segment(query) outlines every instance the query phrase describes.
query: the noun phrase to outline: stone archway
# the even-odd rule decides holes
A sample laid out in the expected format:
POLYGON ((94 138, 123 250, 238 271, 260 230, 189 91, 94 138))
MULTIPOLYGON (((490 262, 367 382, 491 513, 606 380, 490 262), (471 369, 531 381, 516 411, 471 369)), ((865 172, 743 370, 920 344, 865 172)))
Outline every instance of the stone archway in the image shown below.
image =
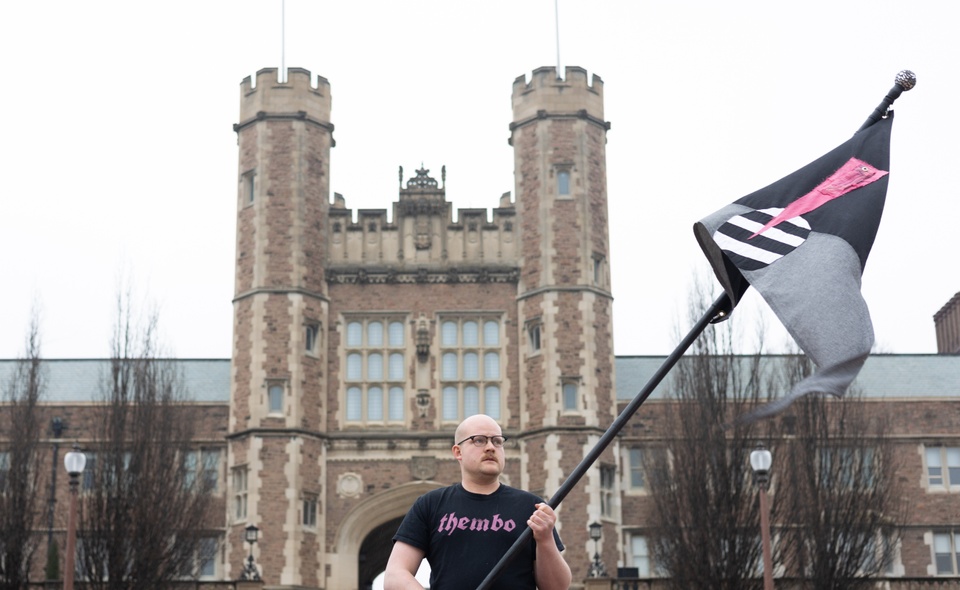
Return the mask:
POLYGON ((384 570, 393 545, 392 537, 396 532, 402 520, 402 516, 395 519, 388 521, 374 529, 366 536, 361 544, 358 559, 358 578, 360 590, 371 590, 374 579, 384 570))
POLYGON ((338 528, 332 548, 335 557, 330 563, 330 570, 325 584, 325 588, 364 590, 384 568, 392 546, 392 537, 403 517, 419 496, 443 485, 437 482, 422 481, 401 485, 365 499, 345 515, 338 528))

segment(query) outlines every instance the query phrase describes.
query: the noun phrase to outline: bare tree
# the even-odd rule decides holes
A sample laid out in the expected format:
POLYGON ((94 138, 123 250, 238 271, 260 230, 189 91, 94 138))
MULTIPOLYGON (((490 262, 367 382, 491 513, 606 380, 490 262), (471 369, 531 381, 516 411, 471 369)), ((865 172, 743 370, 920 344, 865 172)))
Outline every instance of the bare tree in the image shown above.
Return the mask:
MULTIPOLYGON (((663 448, 645 453, 653 503, 652 536, 657 566, 673 588, 690 589, 740 590, 759 587, 761 552, 756 489, 752 484, 748 457, 764 424, 731 424, 761 399, 760 354, 745 357, 734 354, 735 331, 728 323, 709 327, 675 368, 671 394, 674 400, 665 418, 666 438, 663 448)), ((702 302, 690 305, 690 317, 697 320, 706 310, 702 302)), ((706 289, 697 287, 692 296, 697 301, 705 300, 706 289)))
POLYGON ((3 428, 6 440, 0 452, 0 590, 16 590, 28 587, 31 568, 39 539, 35 533, 40 523, 43 493, 40 479, 41 454, 40 449, 41 423, 38 407, 44 388, 44 375, 41 357, 38 313, 35 309, 32 315, 26 340, 24 357, 18 360, 15 370, 9 382, 3 385, 4 400, 6 407, 3 428))
MULTIPOLYGON (((787 508, 780 513, 790 521, 782 522, 780 541, 787 571, 805 581, 805 587, 827 590, 870 587, 891 565, 898 539, 898 531, 891 523, 904 522, 906 509, 896 474, 898 465, 891 443, 885 435, 888 425, 885 416, 871 416, 860 392, 854 388, 841 400, 820 396, 808 396, 796 402, 784 419, 794 433, 783 445, 776 477, 779 482, 776 500, 787 508)), ((786 367, 790 384, 806 376, 813 367, 802 357, 798 357, 786 367)))
POLYGON ((77 573, 94 590, 158 589, 171 588, 177 580, 196 577, 196 556, 209 548, 204 534, 215 480, 197 475, 193 443, 195 425, 192 412, 186 402, 182 378, 173 362, 158 358, 155 314, 142 329, 134 327, 126 300, 118 298, 118 314, 109 373, 104 380, 104 396, 100 426, 88 456, 91 469, 85 481, 77 573))

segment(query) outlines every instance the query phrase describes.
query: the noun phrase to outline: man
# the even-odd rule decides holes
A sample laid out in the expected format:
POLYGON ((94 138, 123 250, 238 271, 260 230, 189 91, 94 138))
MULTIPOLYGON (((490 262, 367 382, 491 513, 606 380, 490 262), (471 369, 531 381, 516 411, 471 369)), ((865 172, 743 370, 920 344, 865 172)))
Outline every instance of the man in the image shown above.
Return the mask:
POLYGON ((493 584, 494 590, 566 590, 571 582, 571 571, 562 556, 563 545, 555 529, 556 513, 536 495, 501 484, 499 478, 505 463, 502 430, 495 420, 485 415, 474 415, 463 421, 457 428, 452 449, 454 458, 460 462, 461 483, 429 492, 418 499, 407 514, 394 538, 395 543, 386 567, 384 590, 423 590, 414 577, 424 557, 431 566, 430 590, 475 590, 527 526, 532 530, 533 541, 518 553, 493 584))

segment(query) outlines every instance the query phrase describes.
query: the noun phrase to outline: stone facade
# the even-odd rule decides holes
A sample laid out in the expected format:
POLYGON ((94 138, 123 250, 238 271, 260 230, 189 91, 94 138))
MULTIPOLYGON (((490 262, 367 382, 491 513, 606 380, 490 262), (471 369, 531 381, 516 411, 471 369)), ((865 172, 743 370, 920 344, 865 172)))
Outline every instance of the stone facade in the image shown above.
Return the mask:
MULTIPOLYGON (((236 289, 228 473, 246 472, 247 516, 231 518, 226 537, 228 577, 236 573, 245 554, 241 531, 250 522, 260 527, 263 541, 254 548, 267 585, 280 588, 365 588, 384 567, 398 521, 421 493, 459 480, 450 449, 458 421, 477 411, 495 415, 510 438, 505 481, 549 498, 589 451, 615 415, 605 158, 607 124, 603 119, 603 81, 579 68, 567 68, 564 80, 550 67, 514 82, 511 133, 517 167, 515 202, 507 192, 492 211, 461 208, 454 219, 446 194, 444 169, 439 181, 423 168, 402 183, 390 219, 384 209, 351 211, 340 194, 328 199, 329 150, 333 145, 329 83, 293 68, 282 84, 271 68, 242 83, 239 148, 236 289), (306 502, 316 501, 317 523, 305 525, 306 502)), ((575 579, 586 577, 587 523, 601 518, 614 536, 620 514, 599 514, 600 466, 594 466, 562 507, 561 532, 569 551, 575 579)), ((609 468, 616 470, 615 448, 602 458, 609 468)))

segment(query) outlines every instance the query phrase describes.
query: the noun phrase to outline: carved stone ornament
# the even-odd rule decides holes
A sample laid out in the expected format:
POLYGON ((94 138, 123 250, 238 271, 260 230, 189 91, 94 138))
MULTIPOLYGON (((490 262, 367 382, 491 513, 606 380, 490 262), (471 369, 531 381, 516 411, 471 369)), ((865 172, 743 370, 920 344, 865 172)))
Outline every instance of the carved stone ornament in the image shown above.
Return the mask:
POLYGON ((416 233, 415 244, 416 249, 421 250, 425 250, 430 248, 432 244, 431 236, 429 232, 425 232, 421 233, 416 233))
POLYGON ((353 498, 357 497, 361 494, 363 487, 362 479, 359 474, 353 473, 346 473, 339 476, 337 484, 337 492, 340 497, 349 498, 353 498))
POLYGON ((422 480, 426 480, 435 478, 437 473, 437 461, 435 457, 429 456, 413 456, 411 462, 411 474, 415 479, 422 480))

